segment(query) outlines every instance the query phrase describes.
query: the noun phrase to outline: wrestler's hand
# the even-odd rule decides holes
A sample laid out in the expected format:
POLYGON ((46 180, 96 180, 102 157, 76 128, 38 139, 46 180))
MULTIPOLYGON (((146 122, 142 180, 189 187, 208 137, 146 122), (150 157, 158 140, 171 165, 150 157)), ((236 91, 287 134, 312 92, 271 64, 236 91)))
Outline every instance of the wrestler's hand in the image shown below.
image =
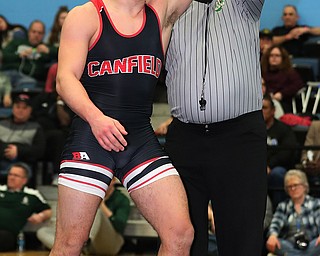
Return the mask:
POLYGON ((123 151, 127 145, 127 143, 124 137, 127 133, 125 129, 120 123, 120 122, 115 119, 111 118, 107 116, 101 115, 101 116, 97 118, 93 121, 90 123, 92 131, 94 135, 99 143, 105 150, 110 151, 114 150, 115 152, 123 151))

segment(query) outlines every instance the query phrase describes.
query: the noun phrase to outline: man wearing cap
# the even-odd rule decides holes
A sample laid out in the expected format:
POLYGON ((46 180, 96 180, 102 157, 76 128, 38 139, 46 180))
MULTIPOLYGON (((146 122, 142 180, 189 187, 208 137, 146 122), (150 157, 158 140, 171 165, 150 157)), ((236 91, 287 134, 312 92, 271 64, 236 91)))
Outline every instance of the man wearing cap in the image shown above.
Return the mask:
POLYGON ((272 44, 272 40, 273 36, 272 31, 268 29, 264 29, 259 32, 260 48, 260 60, 262 56, 266 51, 272 44))
POLYGON ((11 117, 0 121, 0 153, 1 151, 0 160, 0 174, 6 174, 9 165, 17 161, 23 161, 31 165, 33 165, 37 160, 41 158, 45 149, 45 137, 42 129, 38 123, 30 121, 31 114, 32 110, 30 98, 27 94, 19 94, 14 100, 11 117))
POLYGON ((34 224, 39 224, 50 218, 52 214, 52 210, 38 190, 33 189, 26 187, 28 181, 30 169, 25 163, 20 162, 14 164, 9 168, 7 181, 7 185, 0 185, 0 251, 11 251, 16 249, 16 238, 18 234, 27 222, 34 224))

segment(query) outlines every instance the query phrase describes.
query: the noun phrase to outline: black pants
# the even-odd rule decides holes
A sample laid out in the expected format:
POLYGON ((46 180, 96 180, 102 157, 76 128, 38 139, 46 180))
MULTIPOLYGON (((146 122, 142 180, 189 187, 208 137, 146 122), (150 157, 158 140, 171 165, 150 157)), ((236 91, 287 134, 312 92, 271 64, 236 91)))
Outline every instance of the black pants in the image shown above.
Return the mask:
POLYGON ((4 252, 16 250, 17 244, 16 236, 12 233, 8 231, 4 230, 0 230, 0 252, 4 252))
POLYGON ((234 119, 208 125, 186 124, 174 119, 168 130, 166 141, 166 150, 180 174, 186 189, 188 198, 191 218, 195 231, 195 237, 191 251, 191 256, 206 256, 208 248, 208 217, 207 206, 211 199, 214 212, 219 256, 254 256, 261 255, 261 251, 263 239, 263 221, 265 213, 267 186, 266 161, 266 130, 261 111, 256 111, 234 119))

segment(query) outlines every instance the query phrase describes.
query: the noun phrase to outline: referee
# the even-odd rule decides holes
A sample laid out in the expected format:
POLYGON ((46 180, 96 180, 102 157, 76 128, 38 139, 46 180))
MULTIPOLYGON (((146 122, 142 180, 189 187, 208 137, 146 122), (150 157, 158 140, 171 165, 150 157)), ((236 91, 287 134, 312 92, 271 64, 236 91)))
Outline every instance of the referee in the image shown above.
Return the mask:
POLYGON ((266 129, 261 111, 262 105, 261 76, 259 60, 259 20, 264 0, 195 0, 174 26, 173 33, 167 55, 166 67, 168 71, 166 82, 168 89, 168 99, 173 120, 168 129, 166 140, 166 149, 181 176, 187 192, 191 217, 195 230, 195 237, 191 252, 191 256, 207 256, 208 242, 208 218, 207 207, 211 199, 214 212, 219 255, 228 256, 256 256, 261 254, 263 238, 263 222, 265 210, 267 186, 266 171, 266 129))

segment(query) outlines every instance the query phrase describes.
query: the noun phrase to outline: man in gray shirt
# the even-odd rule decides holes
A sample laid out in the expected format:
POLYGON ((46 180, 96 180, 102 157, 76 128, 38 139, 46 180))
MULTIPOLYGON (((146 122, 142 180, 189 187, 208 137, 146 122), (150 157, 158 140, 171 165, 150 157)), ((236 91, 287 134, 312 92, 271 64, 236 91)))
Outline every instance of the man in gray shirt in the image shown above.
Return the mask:
POLYGON ((207 256, 207 230, 208 220, 207 211, 208 201, 212 200, 216 224, 216 230, 219 254, 226 256, 256 256, 261 254, 267 185, 266 178, 266 130, 261 110, 262 106, 261 74, 259 60, 259 20, 264 0, 207 0, 194 1, 189 8, 175 24, 167 56, 166 68, 168 72, 166 82, 168 89, 168 99, 173 120, 168 129, 166 141, 166 149, 181 176, 187 192, 191 217, 195 230, 195 237, 191 252, 193 256, 207 256))

